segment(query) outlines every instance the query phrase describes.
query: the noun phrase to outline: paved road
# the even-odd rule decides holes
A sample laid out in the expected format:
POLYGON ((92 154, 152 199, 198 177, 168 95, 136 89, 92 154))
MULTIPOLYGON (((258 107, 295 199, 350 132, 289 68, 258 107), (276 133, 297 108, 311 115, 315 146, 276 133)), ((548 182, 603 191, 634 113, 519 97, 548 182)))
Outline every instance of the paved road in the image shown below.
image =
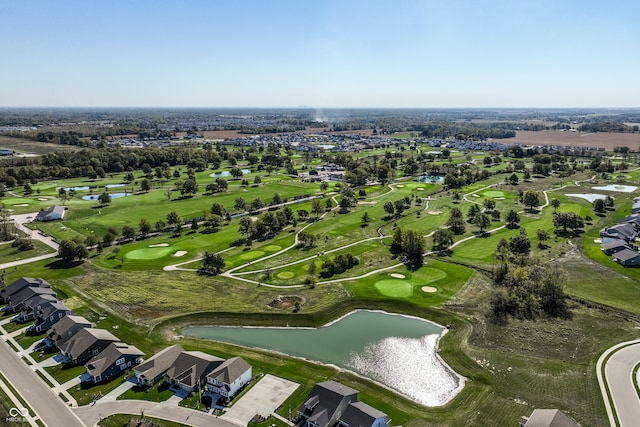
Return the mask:
MULTIPOLYGON (((190 409, 177 406, 169 406, 165 404, 138 400, 121 400, 115 401, 98 403, 92 406, 85 406, 72 409, 84 422, 88 426, 93 426, 102 418, 115 414, 128 414, 139 415, 142 413, 147 416, 159 418, 197 427, 239 427, 239 424, 235 424, 204 412, 197 411, 190 409)), ((68 427, 68 425, 62 424, 50 425, 68 427)))
POLYGON ((64 426, 65 427, 85 427, 85 424, 77 418, 60 398, 54 394, 47 384, 36 375, 18 356, 9 346, 4 340, 0 340, 0 371, 19 394, 47 426, 52 427, 64 426))
MULTIPOLYGON (((613 353, 606 363, 604 368, 604 372, 609 389, 614 409, 618 417, 620 427, 630 427, 637 426, 640 419, 640 399, 634 385, 633 369, 640 361, 640 342, 636 341, 631 344, 626 343, 616 346, 604 353, 601 359, 602 360, 609 354, 613 353)), ((609 415, 611 425, 615 427, 616 425, 610 412, 609 415)), ((607 401, 606 393, 603 389, 603 398, 607 401)), ((598 367, 601 367, 601 361, 598 361, 598 367)), ((609 412, 609 407, 606 405, 609 412)))
POLYGON ((0 270, 9 268, 54 257, 56 257, 59 246, 50 236, 43 236, 37 231, 28 228, 23 224, 30 222, 31 218, 35 217, 38 213, 30 213, 28 214, 12 215, 11 218, 18 229, 30 235, 32 240, 37 240, 42 242, 53 249, 54 252, 39 256, 1 264, 0 265, 0 270))

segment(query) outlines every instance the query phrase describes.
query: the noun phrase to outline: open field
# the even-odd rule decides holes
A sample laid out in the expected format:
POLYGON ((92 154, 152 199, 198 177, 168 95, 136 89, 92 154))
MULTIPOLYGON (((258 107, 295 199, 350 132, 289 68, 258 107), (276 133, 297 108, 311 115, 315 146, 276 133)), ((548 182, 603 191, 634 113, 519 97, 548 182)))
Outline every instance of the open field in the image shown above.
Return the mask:
POLYGON ((574 147, 596 147, 611 150, 616 147, 626 146, 636 151, 640 145, 640 133, 592 133, 552 131, 542 131, 538 132, 530 131, 517 131, 516 137, 505 140, 508 143, 514 143, 524 145, 550 145, 574 147))

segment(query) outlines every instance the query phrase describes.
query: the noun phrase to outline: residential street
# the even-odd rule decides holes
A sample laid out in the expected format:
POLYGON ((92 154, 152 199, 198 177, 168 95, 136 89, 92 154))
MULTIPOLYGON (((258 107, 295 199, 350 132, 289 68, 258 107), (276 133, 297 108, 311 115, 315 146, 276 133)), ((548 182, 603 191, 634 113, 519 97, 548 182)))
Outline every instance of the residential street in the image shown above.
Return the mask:
POLYGON ((45 236, 34 230, 27 228, 24 224, 28 222, 38 214, 36 213, 30 213, 28 214, 12 215, 11 218, 14 222, 17 228, 31 236, 31 239, 40 241, 52 248, 53 252, 43 255, 11 262, 0 264, 0 270, 2 270, 16 266, 55 257, 57 253, 59 245, 49 236, 45 236))
MULTIPOLYGON (((38 377, 18 356, 9 346, 4 340, 0 340, 0 371, 6 379, 47 426, 54 427, 60 426, 69 427, 84 427, 85 425, 80 419, 73 414, 68 406, 57 396, 52 391, 43 380, 38 377)), ((0 414, 1 418, 7 415, 0 414)))
POLYGON ((615 352, 605 364, 605 374, 611 396, 621 427, 628 427, 637 426, 640 419, 640 400, 634 384, 637 380, 633 375, 633 370, 640 360, 640 343, 636 343, 625 347, 615 352))

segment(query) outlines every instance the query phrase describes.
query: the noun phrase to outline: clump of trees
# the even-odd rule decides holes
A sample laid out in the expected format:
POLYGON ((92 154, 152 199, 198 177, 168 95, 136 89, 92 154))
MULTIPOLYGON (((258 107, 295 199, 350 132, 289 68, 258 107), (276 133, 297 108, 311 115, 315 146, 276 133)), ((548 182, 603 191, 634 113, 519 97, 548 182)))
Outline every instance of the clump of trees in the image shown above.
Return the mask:
POLYGON ((222 273, 224 269, 225 262, 223 257, 218 254, 205 251, 203 255, 202 263, 202 267, 197 271, 201 274, 206 275, 218 275, 222 273))
POLYGON ((64 261, 69 262, 76 260, 85 260, 88 256, 88 249, 83 243, 72 240, 65 240, 60 241, 59 245, 58 256, 60 258, 64 261))
POLYGON ((350 254, 340 254, 335 257, 326 261, 322 263, 321 269, 320 276, 324 278, 328 278, 334 275, 343 273, 349 269, 352 268, 360 263, 359 258, 350 254))
POLYGON ((394 232, 391 247, 392 252, 401 256, 404 263, 413 268, 419 268, 423 263, 423 257, 426 247, 426 243, 421 233, 416 230, 405 230, 399 227, 394 232))

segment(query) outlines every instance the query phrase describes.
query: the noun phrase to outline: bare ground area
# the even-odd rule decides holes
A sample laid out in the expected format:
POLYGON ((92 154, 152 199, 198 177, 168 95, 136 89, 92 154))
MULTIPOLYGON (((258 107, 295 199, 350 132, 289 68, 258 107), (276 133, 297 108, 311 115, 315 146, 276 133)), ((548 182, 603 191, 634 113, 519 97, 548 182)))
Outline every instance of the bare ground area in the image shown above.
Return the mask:
POLYGON ((538 132, 528 131, 518 131, 515 138, 511 138, 502 140, 504 142, 525 145, 553 145, 577 147, 601 147, 609 150, 616 147, 625 146, 635 150, 640 146, 640 133, 585 133, 579 132, 545 131, 538 132))

